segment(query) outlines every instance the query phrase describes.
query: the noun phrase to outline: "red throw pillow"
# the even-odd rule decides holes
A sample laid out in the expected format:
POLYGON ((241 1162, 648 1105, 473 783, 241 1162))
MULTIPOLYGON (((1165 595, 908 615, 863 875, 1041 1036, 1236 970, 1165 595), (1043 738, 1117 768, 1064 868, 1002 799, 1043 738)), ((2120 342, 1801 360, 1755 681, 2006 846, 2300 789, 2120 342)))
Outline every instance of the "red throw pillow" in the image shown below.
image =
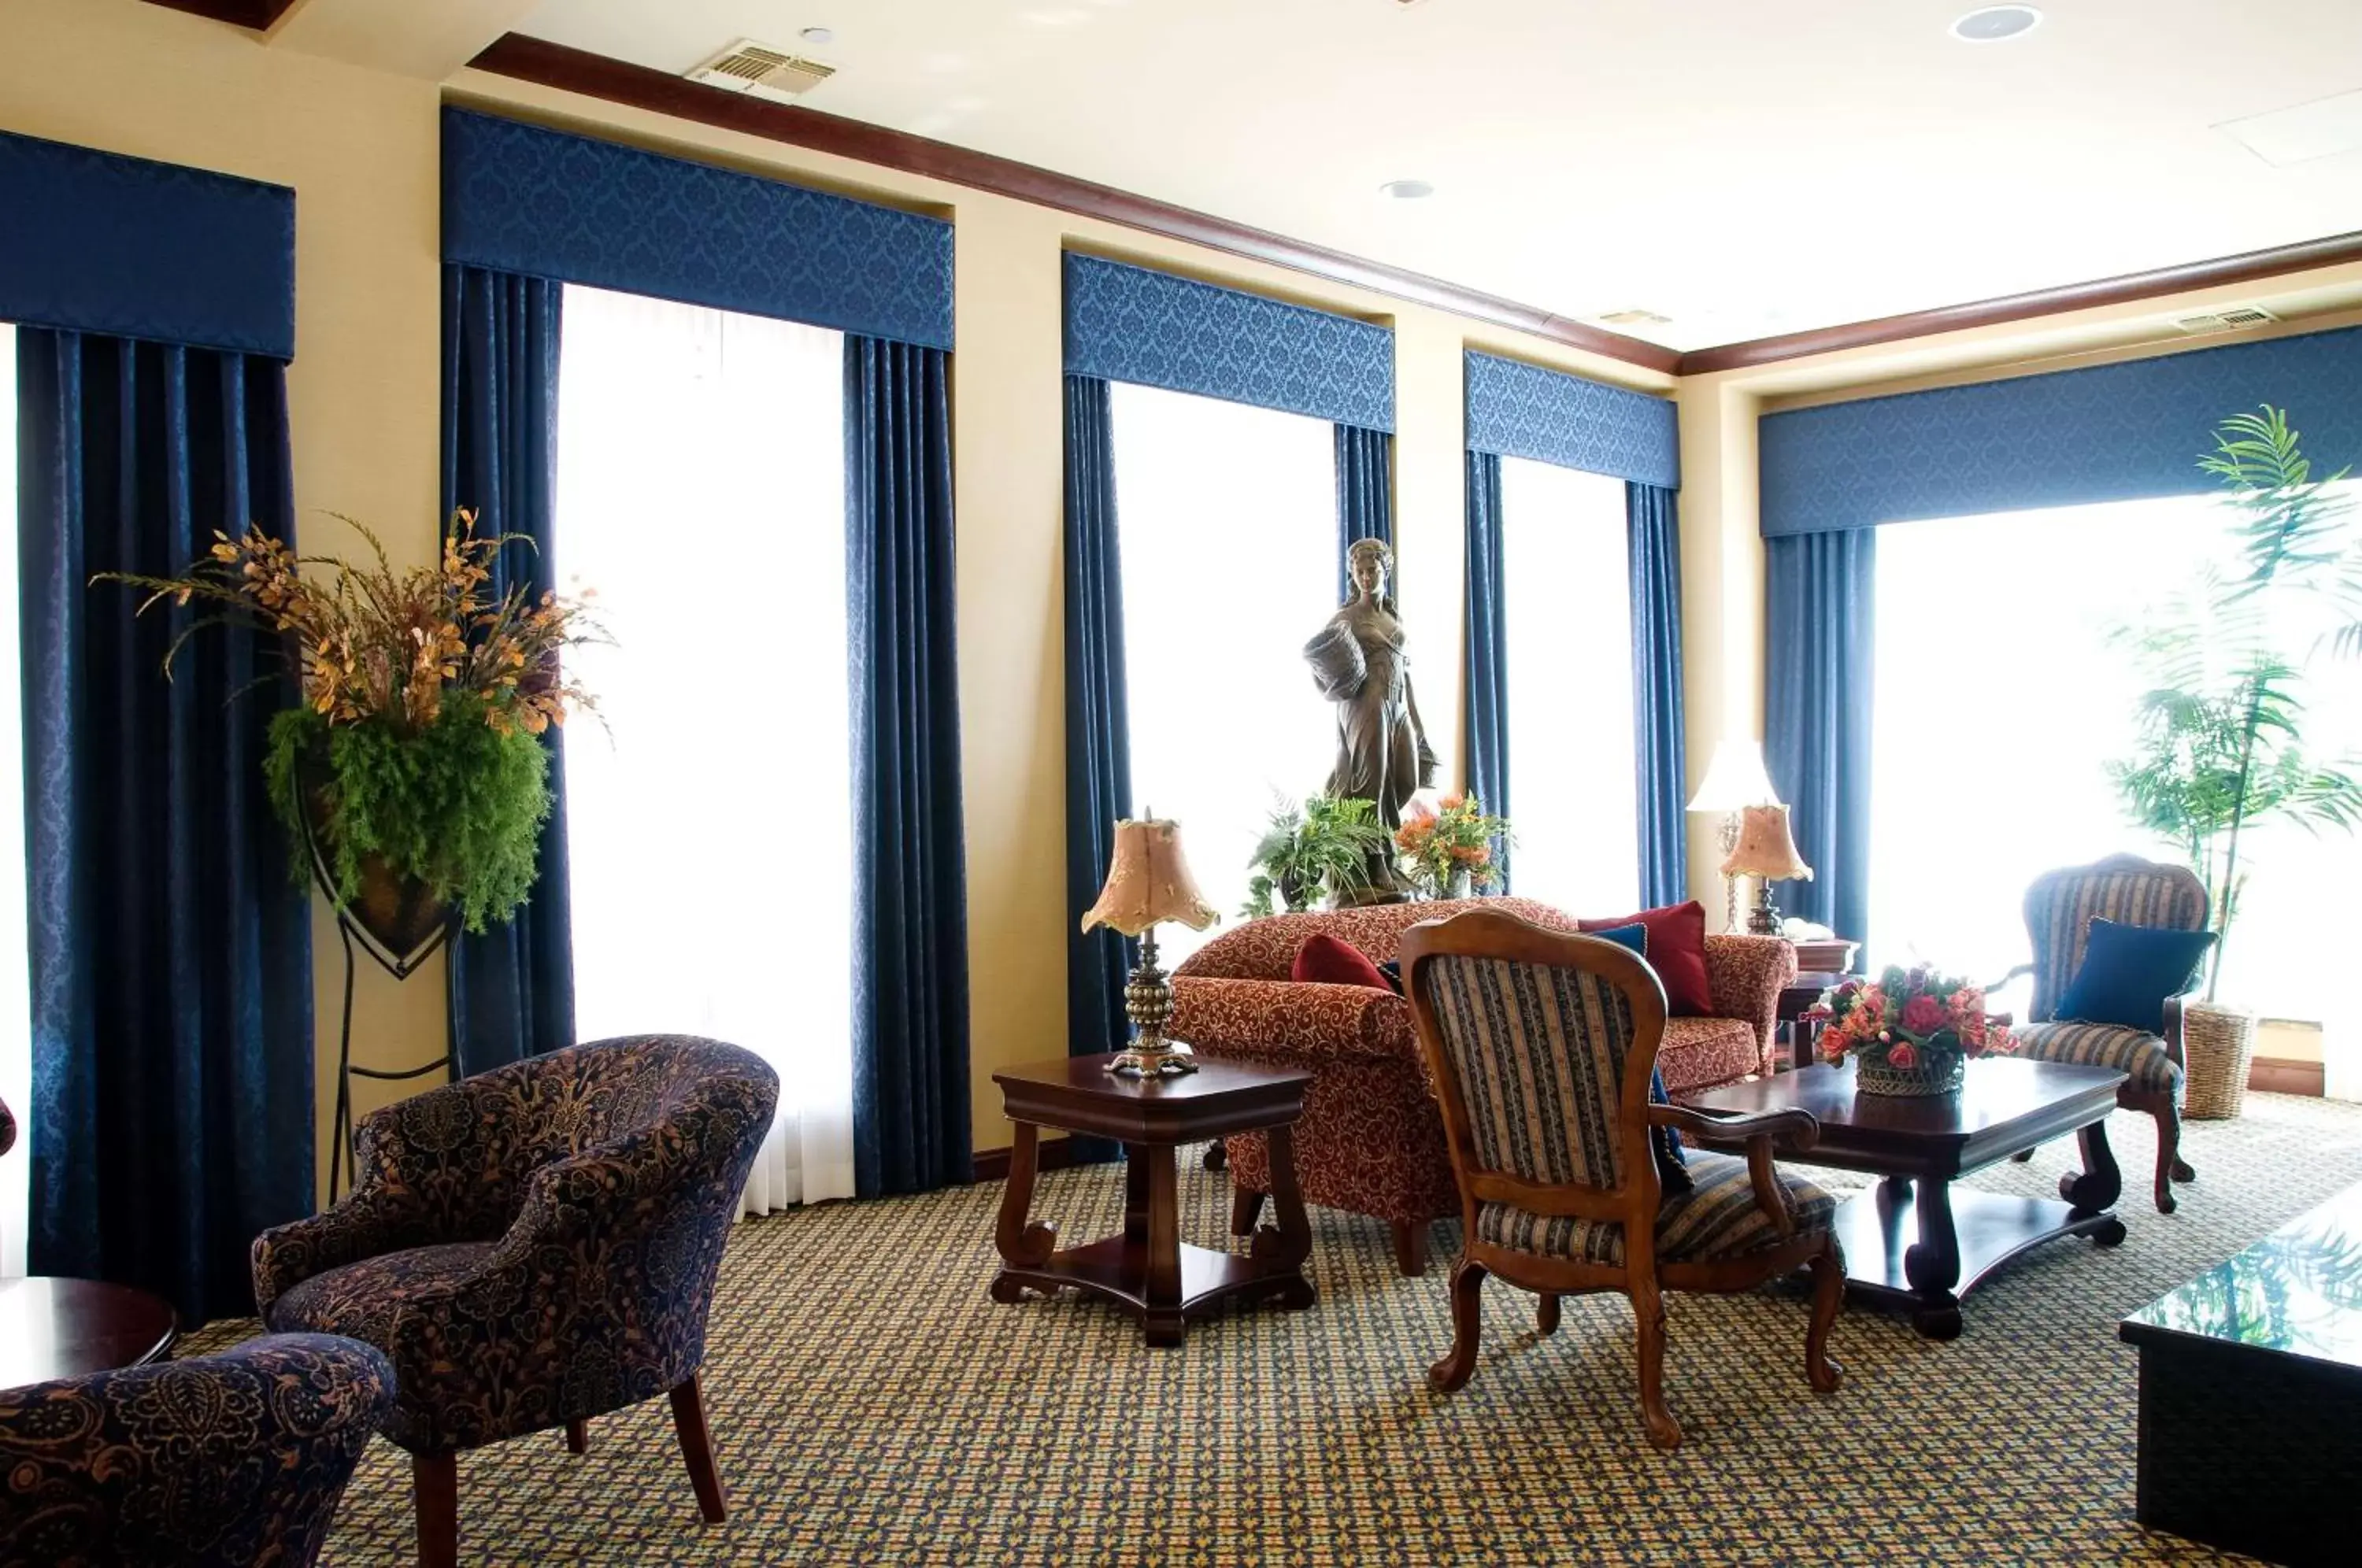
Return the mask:
POLYGON ((1579 919, 1578 928, 1585 933, 1635 923, 1646 926, 1647 960, 1658 972, 1666 994, 1671 1017, 1713 1017, 1713 1005, 1705 958, 1705 913, 1701 903, 1694 901, 1610 919, 1579 919))
POLYGON ((1290 979, 1295 982, 1332 983, 1362 986, 1385 990, 1393 990, 1374 963, 1357 949, 1337 937, 1319 933, 1306 939, 1292 962, 1290 979))

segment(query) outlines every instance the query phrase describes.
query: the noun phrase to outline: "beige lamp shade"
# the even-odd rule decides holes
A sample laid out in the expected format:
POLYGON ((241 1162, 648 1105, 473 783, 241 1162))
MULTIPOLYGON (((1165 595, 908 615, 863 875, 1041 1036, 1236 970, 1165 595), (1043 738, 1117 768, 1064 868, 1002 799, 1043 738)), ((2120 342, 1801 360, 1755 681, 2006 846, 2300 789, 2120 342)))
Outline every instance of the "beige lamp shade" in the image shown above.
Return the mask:
POLYGON ((1752 739, 1727 738, 1718 741, 1705 776, 1686 809, 1694 812, 1735 812, 1750 806, 1778 803, 1778 797, 1769 778, 1760 743, 1752 739))
POLYGON ((1080 923, 1084 933, 1106 924, 1128 936, 1137 936, 1159 922, 1174 922, 1203 931, 1220 919, 1199 892, 1183 857, 1177 826, 1172 820, 1124 820, 1117 822, 1111 866, 1100 896, 1080 923))
POLYGON ((1789 823, 1789 807, 1777 804, 1757 804, 1743 808, 1738 843, 1720 868, 1725 876, 1752 876, 1770 880, 1813 878, 1813 869, 1803 861, 1794 841, 1789 823))

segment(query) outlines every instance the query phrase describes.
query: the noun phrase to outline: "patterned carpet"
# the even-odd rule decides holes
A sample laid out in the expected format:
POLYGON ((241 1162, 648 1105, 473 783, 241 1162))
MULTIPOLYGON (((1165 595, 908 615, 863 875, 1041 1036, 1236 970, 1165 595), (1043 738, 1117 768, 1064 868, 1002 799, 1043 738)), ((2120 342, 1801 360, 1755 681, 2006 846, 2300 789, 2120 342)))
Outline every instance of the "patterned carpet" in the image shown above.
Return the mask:
MULTIPOLYGON (((2362 1106, 2252 1095, 2243 1121, 2194 1124, 2183 1149, 2202 1175, 2172 1218, 2147 1207, 2151 1123, 2120 1112, 2110 1135, 2127 1175, 2128 1242, 2112 1253, 2065 1241, 2033 1254, 1969 1299, 1967 1336, 1946 1345, 1918 1340, 1901 1319, 1857 1309, 1841 1317, 1832 1343, 1848 1378, 1835 1396, 1812 1396, 1800 1374, 1805 1315, 1800 1297, 1672 1297, 1667 1392, 1689 1441, 1671 1456, 1645 1445, 1636 1400, 1629 1312, 1620 1298, 1571 1298, 1555 1339, 1534 1338, 1529 1295, 1488 1284, 1485 1355, 1470 1386, 1448 1398, 1429 1394, 1422 1374, 1448 1342, 1443 1270, 1402 1280, 1379 1224, 1314 1209, 1318 1306, 1308 1313, 1241 1312, 1196 1328, 1180 1351, 1145 1350, 1130 1320, 1072 1297, 998 1308, 986 1298, 998 1185, 873 1204, 838 1204, 742 1223, 723 1266, 706 1384, 733 1518, 701 1527, 661 1400, 593 1423, 589 1454, 571 1459, 556 1432, 461 1456, 462 1549, 469 1561, 705 1563, 1485 1563, 2217 1562, 2218 1554, 2134 1524, 2136 1360, 2113 1334, 2117 1317, 2362 1177, 2362 1106)), ((377 1441, 346 1500, 324 1560, 339 1564, 405 1562, 413 1551, 407 1457, 377 1441)), ((1120 1173, 1105 1167, 1045 1177, 1035 1210, 1079 1239, 1118 1224, 1120 1173)), ((1999 1190, 2045 1193, 2074 1153, 2071 1141, 1974 1178, 1999 1190)), ((1194 1173, 1185 1183, 1186 1235, 1217 1242, 1227 1214, 1225 1177, 1194 1173)), ((222 1323, 182 1353, 252 1331, 222 1323)))

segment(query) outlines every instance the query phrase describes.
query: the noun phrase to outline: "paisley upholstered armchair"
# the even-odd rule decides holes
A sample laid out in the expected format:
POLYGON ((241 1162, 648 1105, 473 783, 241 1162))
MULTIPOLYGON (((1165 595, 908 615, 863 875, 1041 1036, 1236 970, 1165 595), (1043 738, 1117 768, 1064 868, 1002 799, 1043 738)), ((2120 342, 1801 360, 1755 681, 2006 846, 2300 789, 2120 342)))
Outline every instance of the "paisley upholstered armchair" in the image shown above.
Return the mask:
POLYGON ((302 1568, 315 1562, 342 1494, 373 1430, 392 1407, 393 1373, 384 1355, 369 1345, 329 1336, 292 1335, 251 1340, 218 1355, 152 1364, 0 1392, 0 1563, 241 1568, 266 1562, 302 1568))
POLYGON ((709 1521, 724 1518, 723 1489, 712 1461, 700 1386, 708 1310, 723 1246, 755 1155, 771 1123, 778 1086, 774 1070, 749 1052, 716 1041, 665 1036, 607 1040, 529 1059, 425 1093, 372 1113, 359 1129, 359 1185, 346 1200, 323 1214, 265 1232, 252 1251, 258 1307, 270 1328, 345 1333, 384 1349, 394 1364, 400 1392, 383 1430, 413 1454, 422 1562, 431 1567, 458 1561, 457 1453, 502 1439, 563 1426, 573 1452, 583 1452, 589 1419, 667 1393, 702 1513, 709 1521))

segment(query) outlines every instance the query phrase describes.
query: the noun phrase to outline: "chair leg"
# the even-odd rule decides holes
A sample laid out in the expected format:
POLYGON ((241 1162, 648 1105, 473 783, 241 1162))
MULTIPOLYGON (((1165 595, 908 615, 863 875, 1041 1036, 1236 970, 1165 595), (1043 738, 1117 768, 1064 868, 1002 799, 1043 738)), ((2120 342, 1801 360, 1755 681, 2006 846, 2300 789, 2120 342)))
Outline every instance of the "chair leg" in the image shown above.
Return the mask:
POLYGON ((1823 1394, 1834 1392, 1840 1385, 1843 1367, 1827 1357, 1827 1342, 1832 1326, 1842 1306, 1846 1275, 1833 1236, 1823 1251, 1809 1261, 1814 1290, 1806 1350, 1806 1372, 1811 1387, 1823 1394))
POLYGON ((2025 1164, 2031 1161, 2036 1152, 2032 1147, 2018 1152, 2009 1156, 2013 1163, 2025 1164))
POLYGON ((1234 1236, 1252 1236, 1255 1231, 1267 1195, 1242 1187, 1234 1190, 1231 1209, 1231 1230, 1234 1236))
POLYGON ((708 1522, 723 1522, 726 1518, 726 1505, 723 1484, 714 1462, 699 1380, 694 1376, 670 1390, 670 1401, 679 1443, 703 1517, 708 1522))
POLYGON ((567 1448, 571 1454, 581 1455, 587 1452, 587 1420, 576 1419, 567 1422, 565 1427, 567 1448))
POLYGON ((1652 1281, 1636 1287, 1631 1297, 1636 1318, 1639 1389, 1649 1441, 1656 1449, 1670 1451, 1679 1447, 1683 1440, 1682 1430, 1665 1404, 1661 1386, 1666 1320, 1661 1296, 1652 1281))
POLYGON ((456 1452, 413 1454, 414 1488, 418 1543, 418 1559, 421 1568, 456 1568, 458 1562, 457 1497, 456 1452))
POLYGON ((1227 1165, 1227 1154, 1226 1143, 1223 1140, 1216 1139, 1208 1146, 1202 1158, 1202 1168, 1211 1173, 1225 1169, 1227 1165))
POLYGON ((2154 1187, 2154 1205, 2160 1213, 2172 1214, 2178 1207, 2171 1187, 2179 1161, 2180 1113, 2169 1093, 2160 1097, 2152 1109, 2158 1130, 2158 1154, 2154 1187))
POLYGON ((1438 1392, 1450 1393, 1464 1385, 1473 1372, 1478 1354, 1481 1334, 1481 1292, 1487 1271, 1481 1264, 1463 1258, 1455 1265, 1451 1277, 1450 1295, 1454 1338, 1450 1354, 1429 1367, 1429 1383, 1438 1392))
POLYGON ((1559 1295, 1546 1292, 1540 1295, 1537 1309, 1537 1330, 1539 1337, 1548 1337, 1555 1333, 1561 1323, 1561 1298, 1559 1295))
POLYGON ((1422 1277, 1427 1270, 1429 1221, 1395 1220, 1391 1226, 1398 1272, 1407 1277, 1422 1277))

